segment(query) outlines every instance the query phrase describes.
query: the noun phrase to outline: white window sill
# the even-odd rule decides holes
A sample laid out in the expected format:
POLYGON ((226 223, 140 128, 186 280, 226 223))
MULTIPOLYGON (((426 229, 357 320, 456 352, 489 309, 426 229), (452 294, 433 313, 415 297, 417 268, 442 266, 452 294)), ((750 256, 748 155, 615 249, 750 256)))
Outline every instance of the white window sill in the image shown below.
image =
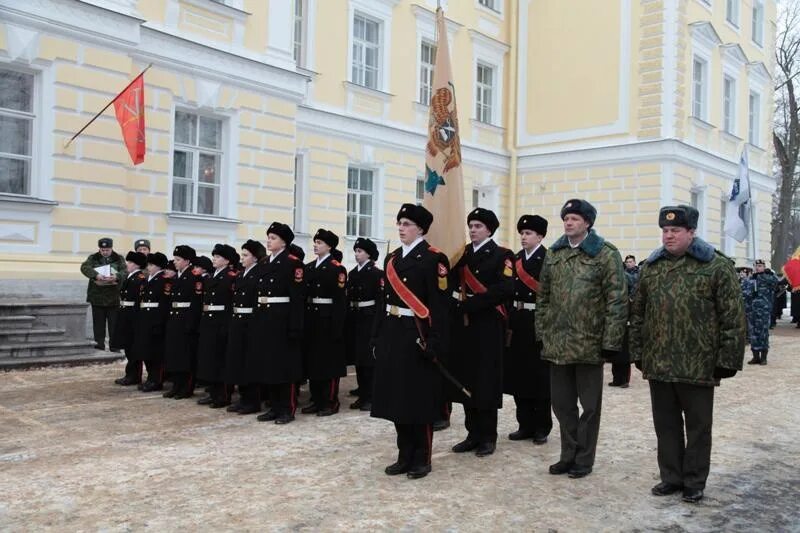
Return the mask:
POLYGON ((494 134, 504 134, 506 130, 501 126, 496 125, 480 121, 476 119, 469 119, 472 127, 494 134))
POLYGON ((488 14, 492 15, 498 19, 503 20, 503 13, 500 11, 483 5, 476 1, 476 5, 479 11, 488 14))
POLYGON ((204 215, 188 213, 172 212, 168 212, 167 217, 172 220, 185 221, 207 222, 237 225, 242 223, 240 220, 211 215, 204 215))
POLYGON ((216 2, 209 0, 182 0, 185 2, 196 7, 212 12, 212 13, 226 17, 230 17, 238 21, 243 22, 251 13, 225 3, 216 2))
POLYGON ((360 85, 349 81, 342 82, 346 90, 351 93, 355 93, 379 98, 386 103, 390 102, 394 95, 390 93, 360 85))
POLYGON ((738 34, 741 32, 740 27, 736 24, 730 21, 726 18, 725 23, 726 26, 738 34))
POLYGON ((732 143, 740 143, 744 140, 732 133, 722 130, 720 130, 720 137, 725 140, 732 143))
POLYGON ((712 131, 715 127, 714 125, 694 116, 690 116, 690 123, 695 126, 701 129, 708 131, 712 131))
POLYGON ((26 195, 20 195, 8 193, 0 193, 0 206, 3 210, 7 209, 31 211, 48 213, 52 211, 55 206, 59 205, 57 201, 48 200, 26 195))
POLYGON ((756 153, 762 154, 766 153, 766 150, 758 145, 752 144, 748 141, 747 146, 748 150, 758 152, 756 153))

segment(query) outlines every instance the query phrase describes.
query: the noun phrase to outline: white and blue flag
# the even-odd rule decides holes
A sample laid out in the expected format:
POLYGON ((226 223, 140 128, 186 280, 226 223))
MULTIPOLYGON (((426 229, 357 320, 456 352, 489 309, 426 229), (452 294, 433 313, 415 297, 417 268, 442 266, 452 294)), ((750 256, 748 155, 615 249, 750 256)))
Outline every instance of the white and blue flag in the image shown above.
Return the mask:
POLYGON ((740 160, 737 176, 734 181, 730 197, 727 203, 726 208, 724 230, 725 233, 740 242, 744 241, 747 237, 749 233, 749 212, 751 204, 751 198, 747 152, 745 147, 742 153, 740 160))

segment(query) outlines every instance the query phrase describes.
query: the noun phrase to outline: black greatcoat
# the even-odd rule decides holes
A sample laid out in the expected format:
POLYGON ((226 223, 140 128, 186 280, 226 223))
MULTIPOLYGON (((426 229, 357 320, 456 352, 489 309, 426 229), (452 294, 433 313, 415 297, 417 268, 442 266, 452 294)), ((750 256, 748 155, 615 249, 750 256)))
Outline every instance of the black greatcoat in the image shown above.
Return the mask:
POLYGON ((487 290, 485 294, 475 294, 465 285, 463 302, 451 297, 453 303, 452 322, 452 349, 448 360, 451 372, 473 395, 469 399, 454 387, 448 386, 449 395, 452 401, 463 403, 466 408, 493 409, 502 407, 503 377, 503 362, 506 330, 507 324, 495 306, 508 303, 513 293, 513 253, 490 240, 475 253, 471 244, 467 245, 461 258, 450 274, 452 290, 461 292, 460 268, 466 266, 487 290), (465 314, 468 318, 468 325, 463 324, 465 314))
POLYGON ((228 342, 226 352, 226 365, 225 380, 227 384, 248 385, 258 383, 249 375, 247 363, 248 353, 249 330, 253 321, 254 313, 240 314, 235 313, 236 308, 247 308, 255 310, 257 294, 256 286, 258 279, 258 265, 254 265, 249 271, 242 270, 237 276, 234 282, 235 287, 232 305, 233 311, 228 333, 228 342))
POLYGON ((323 380, 346 376, 346 366, 344 348, 344 324, 346 307, 345 290, 347 271, 339 262, 329 256, 316 268, 316 260, 306 264, 304 272, 307 293, 304 328, 304 376, 311 380, 323 380), (333 304, 314 304, 312 298, 332 299, 333 304))
POLYGON ((302 377, 302 359, 301 340, 302 336, 305 304, 304 265, 298 258, 284 250, 272 262, 268 258, 257 266, 257 289, 258 302, 250 332, 248 366, 248 371, 256 382, 263 384, 286 384, 298 382, 302 377), (289 303, 270 303, 269 298, 286 298, 290 299, 289 303))
POLYGON ((173 278, 171 305, 166 327, 165 350, 165 372, 192 372, 195 368, 197 349, 197 330, 202 312, 203 290, 203 279, 190 268, 173 278), (179 307, 188 303, 189 307, 179 307))
POLYGON ((377 306, 380 292, 380 280, 384 273, 370 259, 360 270, 356 267, 349 272, 347 284, 347 299, 348 303, 345 340, 347 353, 347 363, 368 368, 374 366, 374 359, 369 345, 372 333, 375 314, 378 310, 377 306), (354 305, 358 302, 368 302, 375 301, 375 305, 360 307, 354 305))
POLYGON ((164 359, 165 336, 165 327, 170 308, 172 280, 165 279, 162 270, 149 281, 145 280, 142 286, 140 296, 140 307, 136 323, 133 350, 138 360, 160 362, 164 359), (149 307, 144 305, 157 303, 158 307, 149 307))
POLYGON ((790 300, 791 304, 790 311, 791 316, 800 319, 800 291, 796 291, 791 293, 790 300))
POLYGON ((128 275, 124 278, 120 286, 120 296, 121 306, 117 318, 115 328, 113 335, 114 340, 113 344, 125 350, 126 358, 130 361, 142 360, 137 355, 133 348, 137 316, 139 312, 139 307, 140 293, 147 280, 147 275, 137 270, 134 274, 128 275), (134 305, 122 305, 126 302, 133 302, 134 305))
POLYGON ((234 285, 237 273, 228 266, 215 275, 213 274, 204 280, 203 306, 204 310, 200 320, 198 340, 198 358, 197 377, 202 380, 213 383, 225 382, 225 359, 232 308, 234 285), (206 311, 207 306, 221 306, 225 306, 225 311, 206 311))
MULTIPOLYGON (((512 305, 509 312, 509 324, 511 332, 511 343, 506 349, 504 363, 504 392, 518 397, 534 399, 541 397, 549 399, 549 363, 541 359, 542 343, 536 341, 535 310, 519 309, 512 305)), ((524 270, 538 281, 547 251, 544 246, 539 246, 529 259, 525 259, 525 250, 520 250, 515 257, 515 275, 513 300, 530 304, 536 304, 536 293, 523 282, 517 274, 520 259, 524 270)))
MULTIPOLYGON (((441 418, 442 408, 444 402, 441 376, 435 364, 424 357, 417 340, 420 336, 415 317, 399 317, 390 315, 385 306, 407 307, 394 290, 384 274, 382 281, 382 296, 375 317, 374 329, 375 355, 374 387, 371 416, 385 419, 401 424, 429 424, 441 418)), ((446 256, 429 245, 426 241, 422 241, 403 258, 401 247, 387 256, 384 265, 393 260, 397 274, 405 286, 429 309, 430 321, 422 320, 421 325, 426 332, 428 346, 439 356, 448 350, 448 278, 449 264, 446 256)))

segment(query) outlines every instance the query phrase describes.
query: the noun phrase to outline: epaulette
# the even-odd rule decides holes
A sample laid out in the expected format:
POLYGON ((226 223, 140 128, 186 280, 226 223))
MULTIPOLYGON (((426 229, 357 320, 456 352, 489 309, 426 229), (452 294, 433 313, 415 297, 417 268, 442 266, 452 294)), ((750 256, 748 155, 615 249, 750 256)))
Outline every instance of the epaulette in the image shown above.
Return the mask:
POLYGON ((340 262, 335 259, 331 259, 331 264, 334 266, 338 267, 342 266, 340 262))
POLYGON ((716 254, 727 260, 732 263, 735 264, 735 260, 729 256, 725 254, 721 251, 717 249, 715 249, 716 254))
POLYGON ((191 272, 196 276, 200 276, 202 273, 200 267, 196 266, 192 268, 191 272))
POLYGON ((139 278, 137 279, 146 279, 147 276, 144 273, 140 272, 137 277, 139 278))
POLYGON ((615 245, 610 242, 606 240, 603 244, 613 250, 618 251, 618 249, 615 245))
POLYGON ((235 277, 239 274, 234 270, 232 269, 227 272, 228 277, 229 276, 231 277, 235 277))
POLYGON ((296 256, 290 253, 289 255, 288 253, 288 258, 293 260, 300 261, 300 259, 296 256))
POLYGON ((429 250, 434 253, 438 253, 436 254, 442 253, 441 250, 436 247, 432 246, 429 246, 429 250))

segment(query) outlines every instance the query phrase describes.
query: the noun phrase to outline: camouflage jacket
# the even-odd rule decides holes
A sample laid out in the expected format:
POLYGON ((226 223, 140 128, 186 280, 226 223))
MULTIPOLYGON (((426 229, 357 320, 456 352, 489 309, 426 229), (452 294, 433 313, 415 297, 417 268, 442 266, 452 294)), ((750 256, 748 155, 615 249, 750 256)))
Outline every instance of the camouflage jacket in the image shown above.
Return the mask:
POLYGON ((87 302, 93 305, 102 306, 119 306, 120 298, 119 294, 120 288, 120 284, 126 275, 126 263, 123 257, 113 251, 109 257, 103 257, 99 252, 89 255, 81 266, 81 272, 85 277, 89 278, 87 292, 87 302), (95 279, 98 273, 93 269, 107 264, 111 266, 112 271, 115 271, 116 283, 108 282, 102 282, 99 284, 95 279))
POLYGON ((552 245, 545 259, 540 281, 540 291, 537 298, 537 335, 544 344, 543 358, 556 364, 602 364, 601 350, 621 351, 628 315, 627 304, 628 300, 626 279, 621 258, 618 249, 591 229, 585 240, 576 248, 572 249, 566 236, 562 236, 552 245))
POLYGON ((777 276, 768 269, 762 273, 755 273, 742 284, 742 289, 745 300, 745 304, 761 310, 772 311, 773 304, 775 296, 775 290, 779 282, 777 276))
POLYGON ((630 344, 632 359, 640 362, 644 379, 712 386, 717 382, 713 376, 715 367, 741 370, 744 356, 745 338, 745 323, 742 294, 732 261, 700 238, 695 238, 684 256, 679 258, 670 256, 662 247, 652 253, 643 267, 634 300, 631 319, 630 344))

